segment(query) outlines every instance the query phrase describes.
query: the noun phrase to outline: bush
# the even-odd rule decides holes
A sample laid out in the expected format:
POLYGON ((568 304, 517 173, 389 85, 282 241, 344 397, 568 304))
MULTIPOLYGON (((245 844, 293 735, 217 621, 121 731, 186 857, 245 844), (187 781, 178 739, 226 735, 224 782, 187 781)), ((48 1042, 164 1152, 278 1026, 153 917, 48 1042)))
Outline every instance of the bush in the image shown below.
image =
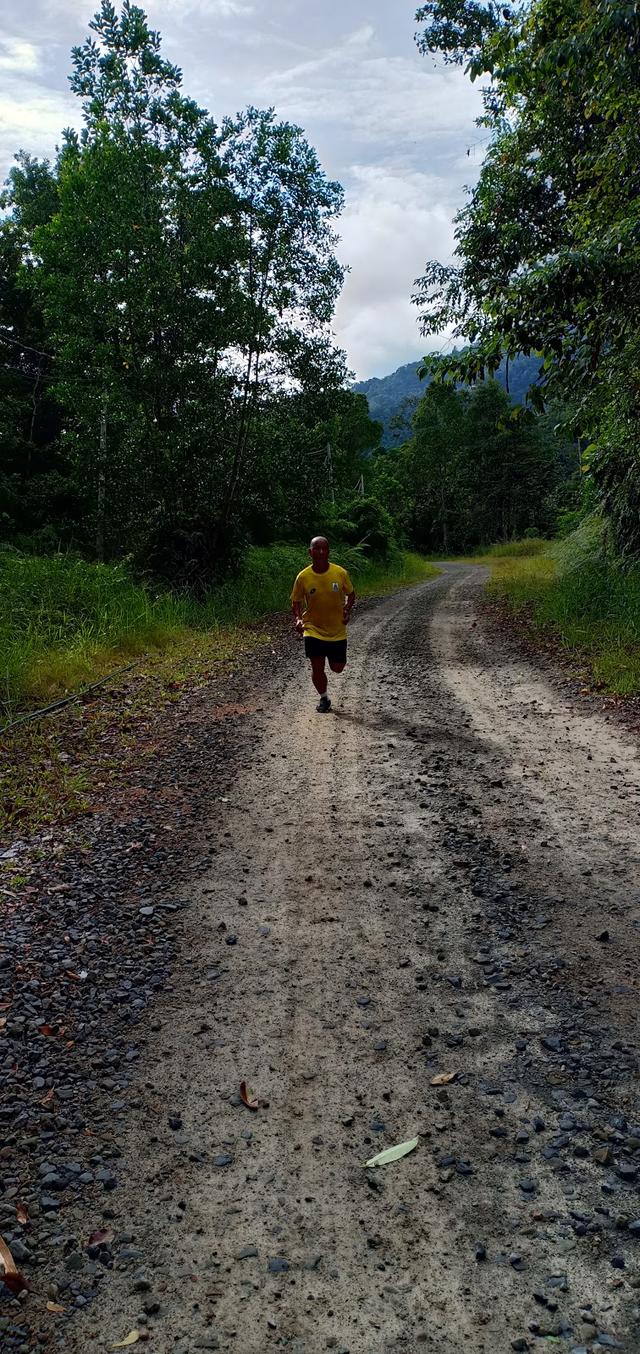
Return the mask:
POLYGON ((640 694, 640 567, 627 566, 609 550, 605 522, 595 515, 582 523, 575 533, 560 543, 548 544, 543 552, 529 558, 507 557, 496 553, 493 558, 491 590, 506 600, 515 612, 525 611, 534 629, 554 634, 563 645, 583 662, 589 663, 595 678, 614 693, 640 694))
POLYGON ((549 547, 549 542, 536 535, 520 540, 505 542, 499 542, 485 547, 481 547, 476 551, 476 555, 482 557, 490 557, 498 559, 520 558, 533 557, 544 553, 549 547))
POLYGON ((353 546, 362 545, 373 559, 387 559, 396 547, 396 542, 392 518, 386 509, 374 497, 359 497, 352 500, 341 508, 333 520, 332 530, 337 540, 353 546))

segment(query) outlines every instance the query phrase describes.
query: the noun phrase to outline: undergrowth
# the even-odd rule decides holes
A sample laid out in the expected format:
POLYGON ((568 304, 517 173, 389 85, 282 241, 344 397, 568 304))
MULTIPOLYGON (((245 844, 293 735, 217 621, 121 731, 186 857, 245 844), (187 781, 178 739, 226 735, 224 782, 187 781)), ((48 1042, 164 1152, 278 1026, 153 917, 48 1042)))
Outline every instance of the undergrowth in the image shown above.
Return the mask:
MULTIPOLYGON (((47 718, 13 726, 0 737, 0 843, 85 813, 99 800, 122 791, 122 768, 131 756, 153 755, 156 733, 186 691, 208 686, 211 678, 233 669, 242 655, 273 638, 286 621, 259 623, 260 618, 288 611, 292 578, 309 561, 304 547, 281 546, 250 551, 241 575, 214 591, 201 603, 168 595, 155 597, 131 581, 124 570, 62 559, 45 560, 0 553, 0 634, 5 721, 115 670, 138 656, 135 671, 115 674, 106 686, 47 718)), ((383 565, 365 561, 362 550, 336 547, 336 560, 349 568, 360 596, 376 594, 431 578, 439 571, 415 554, 397 554, 383 565)), ((15 865, 9 857, 5 862, 8 888, 15 865)))
MULTIPOLYGON (((229 632, 277 611, 287 611, 293 577, 309 561, 304 547, 277 545, 249 550, 240 574, 216 587, 202 600, 167 593, 156 595, 131 579, 124 565, 97 565, 64 556, 36 557, 8 551, 0 553, 0 709, 8 719, 22 709, 39 706, 86 685, 137 658, 174 652, 176 659, 198 634, 224 647, 229 632)), ((397 552, 385 565, 369 560, 359 547, 336 548, 336 558, 352 571, 359 595, 367 596, 434 576, 438 571, 419 556, 397 552)))
POLYGON ((602 521, 590 518, 574 533, 561 542, 545 543, 543 552, 532 555, 506 557, 496 549, 488 559, 493 573, 488 591, 506 602, 516 614, 525 615, 534 632, 553 634, 568 652, 590 665, 595 682, 615 695, 640 695, 640 567, 626 565, 608 551, 602 521))

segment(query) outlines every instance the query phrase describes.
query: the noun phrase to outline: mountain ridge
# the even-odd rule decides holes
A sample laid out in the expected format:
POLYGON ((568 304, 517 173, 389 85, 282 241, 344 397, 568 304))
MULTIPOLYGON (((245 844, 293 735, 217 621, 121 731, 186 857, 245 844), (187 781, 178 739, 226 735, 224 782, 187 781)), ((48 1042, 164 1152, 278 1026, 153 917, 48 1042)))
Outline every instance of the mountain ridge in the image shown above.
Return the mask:
MULTIPOLYGON (((384 430, 382 444, 387 447, 399 446, 409 435, 410 411, 405 426, 399 429, 392 427, 392 420, 399 415, 406 400, 421 398, 430 383, 430 377, 420 380, 417 375, 417 369, 425 359, 419 358, 399 367, 387 376, 371 378, 355 383, 352 388, 357 393, 363 393, 367 398, 371 417, 381 422, 384 430)), ((509 393, 514 405, 525 403, 526 391, 537 379, 540 367, 540 358, 520 356, 508 362, 508 383, 509 393)), ((507 386, 507 364, 504 359, 494 377, 506 390, 507 386)))

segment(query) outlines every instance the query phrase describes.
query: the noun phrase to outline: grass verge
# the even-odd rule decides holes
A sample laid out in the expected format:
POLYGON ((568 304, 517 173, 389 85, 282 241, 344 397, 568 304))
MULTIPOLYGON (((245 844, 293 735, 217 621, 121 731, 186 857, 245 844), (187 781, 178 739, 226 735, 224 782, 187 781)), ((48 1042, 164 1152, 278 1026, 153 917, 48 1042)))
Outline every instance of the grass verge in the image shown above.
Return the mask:
POLYGON ((595 685, 617 696, 637 696, 640 692, 640 568, 624 566, 602 548, 602 535, 593 523, 583 527, 565 541, 544 544, 544 549, 535 554, 509 555, 496 549, 482 560, 491 566, 490 595, 507 605, 513 614, 524 620, 534 636, 552 638, 572 657, 589 666, 595 685))
MULTIPOLYGON (((229 632, 275 612, 288 610, 291 581, 307 561, 304 547, 275 546, 249 550, 241 573, 215 589, 201 602, 167 593, 155 596, 131 580, 123 566, 94 565, 60 556, 51 558, 32 557, 7 552, 0 555, 0 707, 7 720, 22 709, 37 707, 88 684, 133 659, 192 649, 194 635, 217 639, 224 649, 229 632)), ((397 552, 386 565, 365 560, 347 548, 345 562, 352 568, 358 593, 366 597, 432 577, 438 571, 419 556, 397 552)))
MULTIPOLYGON (((114 675, 98 693, 51 716, 0 733, 0 843, 83 812, 112 792, 130 755, 144 756, 171 708, 188 692, 233 669, 244 654, 274 638, 288 623, 273 613, 287 613, 292 579, 307 560, 304 547, 281 546, 250 551, 241 576, 224 584, 201 603, 168 595, 155 598, 128 578, 124 570, 62 559, 45 560, 0 553, 0 724, 110 674, 133 658, 139 660, 134 672, 114 675)), ((417 555, 398 554, 384 566, 362 561, 357 552, 335 552, 352 571, 359 596, 373 596, 434 577, 439 571, 417 555)))

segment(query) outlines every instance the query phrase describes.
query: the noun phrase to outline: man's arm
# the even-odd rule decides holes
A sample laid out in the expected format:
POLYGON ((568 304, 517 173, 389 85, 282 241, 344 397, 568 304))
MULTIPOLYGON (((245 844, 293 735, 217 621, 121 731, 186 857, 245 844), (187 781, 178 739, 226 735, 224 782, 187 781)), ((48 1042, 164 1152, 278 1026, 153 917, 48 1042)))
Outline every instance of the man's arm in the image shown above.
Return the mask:
POLYGON ((303 623, 302 602, 300 601, 293 601, 292 605, 292 609, 294 617, 295 627, 296 632, 301 635, 304 627, 303 623))
POLYGON ((349 624, 351 613, 356 600, 355 589, 350 592, 346 597, 343 613, 343 617, 345 625, 349 624))

